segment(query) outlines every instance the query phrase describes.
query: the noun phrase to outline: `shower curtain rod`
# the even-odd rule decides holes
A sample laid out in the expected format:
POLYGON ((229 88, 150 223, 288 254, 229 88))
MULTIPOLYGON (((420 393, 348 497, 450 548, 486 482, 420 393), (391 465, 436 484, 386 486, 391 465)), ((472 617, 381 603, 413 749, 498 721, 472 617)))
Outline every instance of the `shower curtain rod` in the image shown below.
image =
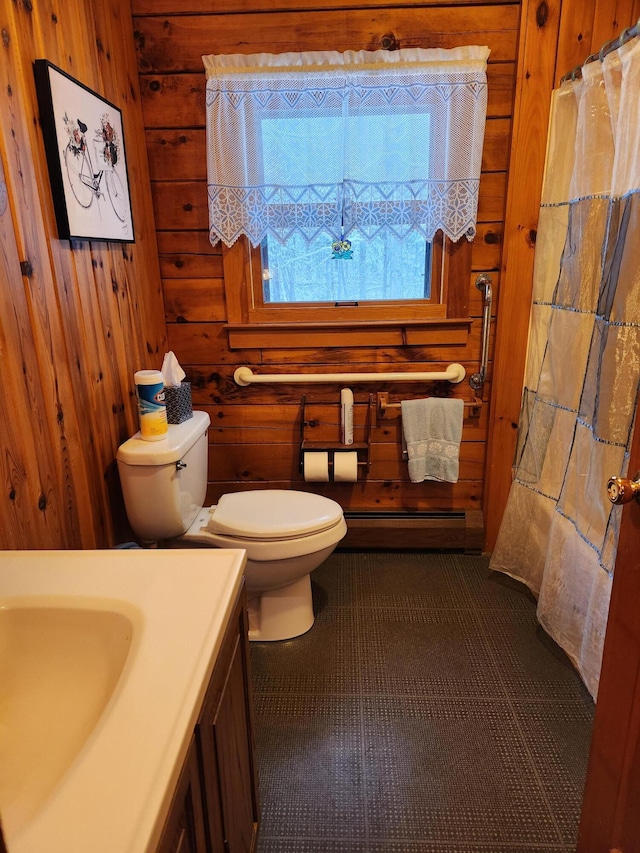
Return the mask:
POLYGON ((624 44, 640 34, 640 18, 636 24, 626 29, 616 38, 604 44, 597 53, 589 55, 585 61, 568 72, 561 78, 560 83, 570 80, 580 79, 582 75, 582 66, 597 60, 602 61, 607 54, 619 48, 624 44))

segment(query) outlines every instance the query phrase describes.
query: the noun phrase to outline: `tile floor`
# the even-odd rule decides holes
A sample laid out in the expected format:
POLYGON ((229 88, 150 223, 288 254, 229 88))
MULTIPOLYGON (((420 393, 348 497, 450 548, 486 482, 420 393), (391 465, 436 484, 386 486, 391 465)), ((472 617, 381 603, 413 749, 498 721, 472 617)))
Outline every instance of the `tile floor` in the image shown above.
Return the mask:
POLYGON ((537 625, 534 601, 526 589, 507 577, 488 571, 488 558, 438 553, 337 553, 312 575, 316 620, 310 633, 289 642, 251 644, 261 809, 258 853, 567 853, 574 850, 593 718, 593 702, 564 655, 537 625))

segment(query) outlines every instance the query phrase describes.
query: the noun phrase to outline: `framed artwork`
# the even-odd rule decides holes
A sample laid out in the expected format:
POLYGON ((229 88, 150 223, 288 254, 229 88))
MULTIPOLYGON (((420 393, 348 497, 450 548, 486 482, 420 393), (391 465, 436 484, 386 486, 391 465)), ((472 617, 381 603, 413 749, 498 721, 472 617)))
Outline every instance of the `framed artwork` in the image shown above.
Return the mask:
POLYGON ((46 60, 34 60, 34 70, 39 110, 59 237, 124 242, 135 242, 131 207, 121 110, 46 60))

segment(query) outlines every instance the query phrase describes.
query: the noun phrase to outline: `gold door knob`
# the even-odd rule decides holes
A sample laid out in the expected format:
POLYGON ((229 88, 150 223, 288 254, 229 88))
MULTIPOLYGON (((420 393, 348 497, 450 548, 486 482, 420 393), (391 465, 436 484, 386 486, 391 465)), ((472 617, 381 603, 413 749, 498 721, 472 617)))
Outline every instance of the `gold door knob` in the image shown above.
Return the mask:
POLYGON ((611 503, 617 505, 629 503, 635 498, 640 498, 640 472, 637 472, 634 480, 616 477, 611 477, 607 484, 607 491, 609 499, 611 503))

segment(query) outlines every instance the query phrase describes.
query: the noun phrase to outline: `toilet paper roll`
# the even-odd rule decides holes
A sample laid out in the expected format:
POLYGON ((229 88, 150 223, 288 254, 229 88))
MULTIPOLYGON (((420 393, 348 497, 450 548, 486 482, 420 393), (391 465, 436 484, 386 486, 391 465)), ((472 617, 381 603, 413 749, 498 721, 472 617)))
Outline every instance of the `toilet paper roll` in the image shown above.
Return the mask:
POLYGON ((339 482, 356 482, 358 471, 358 455, 354 450, 349 452, 336 452, 334 455, 334 481, 339 482))
POLYGON ((329 452, 315 451, 313 452, 305 452, 303 458, 304 477, 305 481, 325 482, 329 482, 329 452))

